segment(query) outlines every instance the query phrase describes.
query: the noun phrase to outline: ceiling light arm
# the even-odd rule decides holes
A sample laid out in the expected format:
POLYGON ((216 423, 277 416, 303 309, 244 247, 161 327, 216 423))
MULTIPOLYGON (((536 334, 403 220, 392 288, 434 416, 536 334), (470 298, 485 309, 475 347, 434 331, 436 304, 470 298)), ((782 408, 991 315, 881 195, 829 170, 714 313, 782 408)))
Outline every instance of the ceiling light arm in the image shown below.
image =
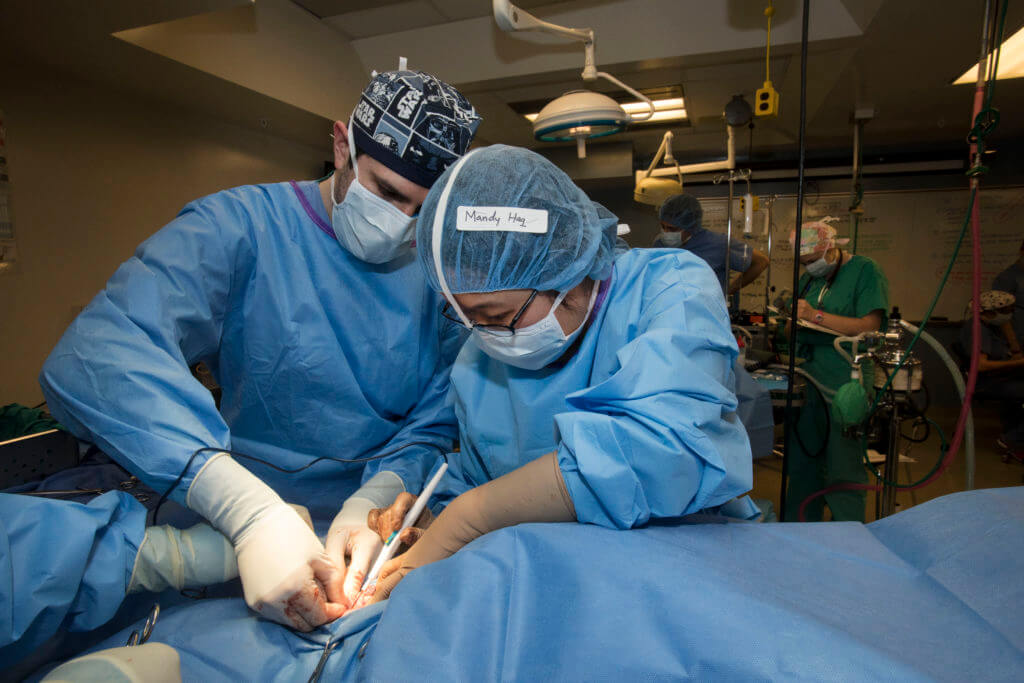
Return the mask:
POLYGON ((655 164, 646 171, 636 171, 635 177, 637 182, 647 177, 664 177, 679 174, 690 174, 735 170, 735 157, 734 126, 727 126, 727 156, 725 160, 684 165, 678 165, 674 168, 654 168, 655 164))
MULTIPOLYGON (((645 121, 651 118, 655 112, 655 107, 651 99, 606 72, 600 71, 595 74, 617 85, 648 105, 650 111, 645 115, 640 115, 630 114, 632 121, 645 121)), ((586 68, 582 77, 587 81, 586 68)))
POLYGON ((588 28, 582 29, 565 27, 541 20, 516 6, 507 0, 492 0, 492 8, 495 21, 503 31, 512 32, 534 30, 569 38, 583 42, 585 54, 585 62, 581 78, 586 81, 593 81, 600 77, 605 79, 622 88, 639 99, 647 103, 649 111, 645 116, 631 115, 632 121, 644 121, 649 119, 655 114, 655 107, 650 99, 607 73, 597 70, 596 66, 594 30, 588 28))
POLYGON ((663 160, 667 163, 674 164, 681 183, 681 172, 679 172, 679 166, 674 158, 671 145, 674 134, 670 131, 666 131, 659 147, 652 162, 643 177, 645 178, 650 177, 653 171, 660 165, 663 160))

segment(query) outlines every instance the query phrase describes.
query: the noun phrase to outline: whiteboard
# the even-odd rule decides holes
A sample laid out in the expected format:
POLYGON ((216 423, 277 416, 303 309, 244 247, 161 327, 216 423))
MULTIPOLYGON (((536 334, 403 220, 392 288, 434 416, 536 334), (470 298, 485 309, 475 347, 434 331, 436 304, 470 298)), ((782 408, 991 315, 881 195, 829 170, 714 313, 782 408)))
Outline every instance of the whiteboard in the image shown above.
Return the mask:
MULTIPOLYGON (((860 219, 857 253, 873 258, 887 275, 890 288, 890 306, 897 305, 906 319, 920 320, 924 315, 952 255, 967 207, 969 192, 965 189, 865 193, 864 212, 860 219)), ((981 189, 978 196, 981 217, 982 289, 989 289, 996 275, 1017 260, 1024 235, 1024 188, 981 189)), ((793 261, 789 235, 795 225, 796 197, 780 196, 775 203, 772 212, 771 284, 779 291, 792 289, 793 261)), ((970 296, 972 246, 969 228, 948 282, 933 314, 955 320, 961 319, 970 296)), ((848 193, 813 195, 805 199, 803 222, 833 216, 840 219, 833 223, 841 237, 852 237, 848 193)), ((752 235, 744 235, 740 200, 735 198, 733 210, 733 238, 746 240, 753 247, 768 254, 767 211, 763 206, 754 216, 752 235)), ((705 228, 725 234, 727 225, 727 199, 702 199, 705 228)), ((743 310, 763 311, 767 272, 742 290, 740 306, 743 310)), ((843 248, 852 249, 852 241, 843 248)))

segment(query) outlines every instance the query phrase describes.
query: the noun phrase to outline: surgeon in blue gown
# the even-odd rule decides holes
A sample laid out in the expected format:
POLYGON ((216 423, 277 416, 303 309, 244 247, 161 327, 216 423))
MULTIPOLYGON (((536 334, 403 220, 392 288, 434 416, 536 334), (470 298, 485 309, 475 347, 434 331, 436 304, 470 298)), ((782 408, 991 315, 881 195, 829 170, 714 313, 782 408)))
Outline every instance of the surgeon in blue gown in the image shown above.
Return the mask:
POLYGON ((380 541, 366 525, 366 512, 391 500, 399 491, 419 489, 427 472, 451 446, 456 424, 447 399, 449 369, 464 335, 440 315, 440 299, 426 284, 413 250, 415 216, 431 185, 468 147, 480 119, 469 102, 455 88, 421 71, 394 71, 376 75, 364 91, 348 123, 334 123, 334 173, 324 181, 237 187, 194 201, 125 262, 66 332, 42 368, 41 381, 51 412, 78 437, 94 443, 148 485, 205 518, 233 543, 247 603, 266 617, 304 631, 337 617, 347 608, 380 541), (188 369, 202 360, 224 390, 220 408, 188 369), (325 546, 285 501, 306 505, 318 523, 330 528, 325 546))
POLYGON ((703 209, 698 199, 690 194, 678 194, 667 198, 659 209, 661 231, 652 244, 657 248, 680 248, 691 252, 703 259, 713 268, 723 290, 726 276, 726 243, 729 245, 728 266, 730 273, 737 270, 738 274, 728 285, 728 294, 731 298, 743 287, 757 279, 769 263, 767 255, 739 240, 728 241, 726 235, 707 230, 702 225, 703 209))
MULTIPOLYGON (((735 500, 752 487, 750 444, 737 416, 733 365, 737 355, 724 300, 706 263, 689 253, 637 250, 615 254, 616 217, 587 197, 563 172, 535 152, 497 144, 471 153, 448 169, 429 194, 417 224, 418 256, 431 286, 446 297, 447 314, 473 331, 451 371, 452 394, 460 428, 461 452, 449 456, 450 467, 439 489, 447 508, 425 529, 408 530, 402 538, 413 547, 387 565, 369 601, 382 600, 408 571, 452 554, 470 540, 495 529, 525 522, 576 521, 620 530, 725 506, 729 513, 745 517, 758 514, 749 499, 735 500)), ((370 525, 386 535, 395 527, 413 498, 403 493, 389 509, 373 513, 370 525)))

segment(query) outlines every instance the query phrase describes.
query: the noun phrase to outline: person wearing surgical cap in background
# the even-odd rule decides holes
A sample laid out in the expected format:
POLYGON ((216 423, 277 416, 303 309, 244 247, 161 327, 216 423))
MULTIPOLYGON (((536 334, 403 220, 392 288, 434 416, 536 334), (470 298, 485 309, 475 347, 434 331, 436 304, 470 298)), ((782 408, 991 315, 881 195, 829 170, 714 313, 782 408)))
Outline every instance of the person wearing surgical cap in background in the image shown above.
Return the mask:
MULTIPOLYGON (((801 230, 800 264, 806 269, 798 283, 797 318, 850 336, 882 329, 886 324, 889 305, 887 278, 875 261, 862 255, 854 255, 839 248, 849 240, 837 238, 835 229, 824 220, 804 223, 801 230)), ((838 482, 867 483, 867 475, 863 464, 864 446, 858 439, 844 437, 836 420, 829 420, 825 412, 828 408, 815 391, 809 389, 806 402, 797 417, 796 437, 790 440, 786 520, 797 521, 801 504, 812 494, 838 482)), ((851 365, 833 347, 834 335, 800 327, 797 336, 797 356, 807 360, 801 367, 827 388, 834 391, 851 379, 851 365)), ((864 491, 835 491, 816 498, 808 504, 804 517, 807 521, 822 521, 826 503, 834 521, 863 521, 866 497, 864 491)), ((873 362, 862 363, 863 385, 871 388, 873 381, 873 362)), ((795 243, 795 230, 790 236, 791 244, 795 243)))
MULTIPOLYGON (((1018 459, 1024 459, 1024 357, 1019 346, 1014 348, 1016 338, 1012 326, 1016 297, 1009 292, 994 290, 980 293, 980 316, 981 320, 978 377, 975 398, 998 401, 1003 432, 996 443, 1000 449, 1018 459)), ((969 316, 961 329, 960 340, 961 350, 966 354, 972 347, 971 321, 969 316)))
POLYGON ((72 324, 46 362, 40 378, 51 412, 76 435, 96 445, 145 483, 206 519, 232 542, 247 603, 266 617, 306 632, 343 614, 357 593, 364 573, 382 544, 366 523, 367 511, 390 502, 400 490, 419 490, 428 471, 451 447, 456 423, 447 402, 448 372, 465 335, 440 315, 440 298, 427 286, 412 249, 415 217, 433 182, 466 151, 481 119, 470 103, 453 87, 424 72, 401 70, 374 75, 347 122, 334 122, 334 173, 320 181, 235 187, 189 203, 171 223, 144 242, 72 324), (223 390, 220 408, 188 368, 205 361, 223 390), (285 501, 306 505, 316 523, 330 526, 325 545, 285 501), (227 449, 260 459, 234 459, 227 449))
MULTIPOLYGON (((448 556, 473 539, 494 529, 526 522, 577 522, 624 529, 705 510, 752 519, 759 511, 744 494, 752 485, 751 447, 736 414, 733 365, 738 353, 723 298, 707 265, 685 251, 632 250, 616 253, 616 217, 586 196, 562 171, 533 151, 496 144, 473 152, 447 170, 426 198, 417 226, 418 257, 431 287, 445 295, 446 314, 472 331, 452 370, 452 397, 459 422, 461 452, 449 455, 449 469, 439 487, 439 505, 448 505, 425 529, 408 529, 400 538, 413 547, 386 565, 370 601, 383 600, 408 571, 448 556)), ((385 536, 397 527, 414 499, 403 493, 390 509, 373 512, 370 524, 385 536)))
MULTIPOLYGON (((652 246, 659 248, 681 248, 692 252, 707 262, 713 269, 720 283, 724 283, 726 267, 726 235, 704 229, 702 224, 703 210, 698 198, 688 194, 679 194, 670 197, 664 201, 659 210, 659 218, 662 230, 652 246)), ((768 256, 739 240, 732 240, 729 244, 729 269, 739 273, 729 284, 727 293, 731 296, 758 277, 768 265, 768 256)))

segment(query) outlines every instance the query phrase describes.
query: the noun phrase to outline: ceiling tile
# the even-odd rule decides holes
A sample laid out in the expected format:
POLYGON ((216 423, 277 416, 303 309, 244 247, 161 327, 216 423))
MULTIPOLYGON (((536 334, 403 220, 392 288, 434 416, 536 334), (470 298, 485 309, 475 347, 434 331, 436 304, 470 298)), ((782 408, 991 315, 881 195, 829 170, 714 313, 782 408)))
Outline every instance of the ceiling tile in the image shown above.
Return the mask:
POLYGON ((323 20, 353 39, 360 39, 446 23, 446 18, 441 14, 426 0, 414 0, 346 13, 323 20))
POLYGON ((401 3, 404 0, 290 0, 320 18, 324 18, 373 8, 381 6, 401 3))

